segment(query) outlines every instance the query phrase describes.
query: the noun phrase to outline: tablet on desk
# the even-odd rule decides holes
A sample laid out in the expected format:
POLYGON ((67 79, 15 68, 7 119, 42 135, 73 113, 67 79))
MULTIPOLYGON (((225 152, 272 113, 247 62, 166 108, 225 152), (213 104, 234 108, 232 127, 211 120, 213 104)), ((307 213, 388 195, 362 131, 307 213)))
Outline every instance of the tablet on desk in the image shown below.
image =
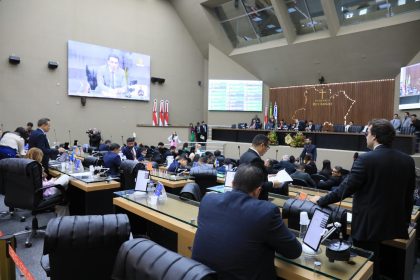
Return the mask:
POLYGON ((321 242, 322 236, 324 235, 325 229, 327 225, 329 217, 329 214, 319 209, 316 209, 313 215, 309 225, 307 231, 303 240, 303 243, 312 249, 312 250, 317 251, 321 242))

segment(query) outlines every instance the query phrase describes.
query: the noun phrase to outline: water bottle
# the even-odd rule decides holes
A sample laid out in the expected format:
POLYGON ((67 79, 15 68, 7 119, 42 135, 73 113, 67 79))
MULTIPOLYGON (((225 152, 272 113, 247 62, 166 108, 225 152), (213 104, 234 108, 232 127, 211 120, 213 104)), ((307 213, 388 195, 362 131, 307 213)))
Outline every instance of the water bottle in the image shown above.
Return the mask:
POLYGON ((308 228, 309 222, 308 213, 304 211, 300 212, 300 229, 299 236, 302 240, 304 238, 308 228))

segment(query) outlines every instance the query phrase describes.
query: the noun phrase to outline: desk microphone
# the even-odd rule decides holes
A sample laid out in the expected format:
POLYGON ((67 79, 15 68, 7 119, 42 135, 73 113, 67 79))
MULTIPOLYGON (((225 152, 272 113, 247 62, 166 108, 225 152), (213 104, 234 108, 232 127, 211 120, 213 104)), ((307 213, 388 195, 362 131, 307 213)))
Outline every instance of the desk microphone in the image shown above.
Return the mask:
POLYGON ((276 162, 278 159, 278 149, 276 149, 276 162))
MULTIPOLYGON (((352 246, 352 243, 348 241, 343 240, 343 235, 341 227, 347 228, 346 227, 346 225, 342 225, 339 223, 334 223, 333 221, 334 226, 339 232, 339 239, 332 240, 330 244, 326 247, 326 255, 330 262, 334 262, 335 260, 340 261, 348 261, 350 258, 350 250, 352 246), (335 225, 338 224, 338 226, 335 225)), ((347 190, 347 188, 345 188, 342 193, 339 205, 337 208, 337 211, 333 220, 337 220, 337 217, 339 213, 341 207, 341 203, 347 190)))
POLYGON ((240 149, 240 145, 238 145, 238 149, 239 159, 241 156, 240 149))
POLYGON ((3 131, 3 123, 1 123, 1 131, 3 131))
POLYGON ((71 143, 71 132, 72 131, 68 130, 69 138, 69 146, 71 143))
POLYGON ((57 137, 55 128, 53 129, 54 133, 55 141, 56 147, 58 144, 57 137))
POLYGON ((124 145, 124 143, 123 136, 121 136, 122 141, 122 145, 124 145))

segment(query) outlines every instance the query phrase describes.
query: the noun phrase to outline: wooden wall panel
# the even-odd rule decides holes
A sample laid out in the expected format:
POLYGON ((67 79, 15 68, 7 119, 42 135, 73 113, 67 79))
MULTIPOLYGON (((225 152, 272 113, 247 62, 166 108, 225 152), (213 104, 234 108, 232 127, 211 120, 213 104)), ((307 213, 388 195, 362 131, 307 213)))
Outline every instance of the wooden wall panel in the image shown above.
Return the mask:
POLYGON ((356 124, 363 125, 373 118, 381 118, 392 119, 393 115, 394 89, 395 91, 394 79, 387 79, 385 80, 363 81, 359 82, 339 83, 289 87, 273 88, 270 89, 270 101, 273 105, 277 101, 278 109, 278 120, 284 119, 288 124, 293 119, 297 118, 303 120, 312 120, 316 123, 323 123, 327 121, 337 124, 342 124, 352 121, 356 124))

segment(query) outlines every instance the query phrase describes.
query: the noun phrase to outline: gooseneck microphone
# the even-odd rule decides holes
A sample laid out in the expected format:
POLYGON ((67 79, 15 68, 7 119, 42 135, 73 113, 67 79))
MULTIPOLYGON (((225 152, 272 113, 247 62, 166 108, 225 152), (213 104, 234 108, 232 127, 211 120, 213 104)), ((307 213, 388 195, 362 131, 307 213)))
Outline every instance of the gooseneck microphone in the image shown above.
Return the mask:
POLYGON ((69 147, 71 144, 71 132, 72 131, 68 130, 69 138, 69 147))
POLYGON ((239 159, 241 157, 240 146, 241 145, 238 145, 238 149, 239 159))
POLYGON ((124 146, 124 140, 122 139, 124 139, 122 135, 121 137, 122 141, 122 146, 124 146))
POLYGON ((54 138, 55 142, 56 147, 58 144, 56 132, 55 128, 53 129, 55 140, 54 138))
POLYGON ((278 159, 278 149, 276 149, 276 162, 278 159))

